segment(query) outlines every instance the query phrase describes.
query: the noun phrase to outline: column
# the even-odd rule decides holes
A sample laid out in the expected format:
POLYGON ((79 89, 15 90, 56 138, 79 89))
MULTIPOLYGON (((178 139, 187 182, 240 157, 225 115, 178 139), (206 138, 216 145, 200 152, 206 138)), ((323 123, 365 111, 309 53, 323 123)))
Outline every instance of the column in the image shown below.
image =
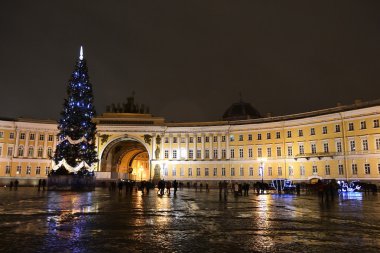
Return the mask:
POLYGON ((165 138, 163 133, 161 136, 160 152, 160 160, 163 160, 164 158, 164 144, 165 138))
POLYGON ((200 147, 202 147, 201 154, 201 159, 204 160, 205 158, 205 134, 202 134, 201 137, 201 142, 202 146, 200 147))
POLYGON ((15 139, 16 137, 15 147, 14 145, 13 155, 14 157, 18 157, 18 152, 19 138, 20 132, 17 128, 16 131, 16 135, 15 139))
POLYGON ((218 147, 218 159, 220 160, 222 156, 221 147, 221 135, 219 134, 217 135, 217 139, 218 145, 217 143, 218 147))
POLYGON ((156 134, 152 134, 152 157, 149 158, 152 160, 159 159, 155 157, 156 143, 156 134))
POLYGON ((193 156, 193 160, 196 160, 197 158, 197 134, 194 134, 194 147, 193 156))
POLYGON ((44 135, 44 139, 43 154, 43 158, 47 158, 47 147, 48 139, 48 135, 46 132, 44 135))
POLYGON ((181 158, 181 136, 182 135, 178 134, 177 139, 178 145, 177 156, 177 160, 180 160, 181 158))
POLYGON ((169 159, 172 160, 173 159, 172 154, 172 145, 173 137, 171 133, 169 136, 169 159))
POLYGON ((210 154, 210 159, 215 159, 214 155, 213 144, 214 140, 213 138, 213 134, 209 134, 210 148, 210 152, 209 156, 210 154))
POLYGON ((226 159, 230 159, 230 151, 229 142, 230 140, 229 133, 226 133, 225 137, 226 135, 226 159))
POLYGON ((38 149, 39 133, 37 132, 35 133, 34 148, 34 152, 33 157, 36 158, 37 156, 38 149))
POLYGON ((26 134, 25 139, 24 152, 23 156, 26 157, 28 156, 29 149, 29 145, 30 131, 27 131, 26 134))
POLYGON ((188 160, 189 156, 189 134, 186 134, 185 137, 186 146, 186 150, 185 159, 188 160))

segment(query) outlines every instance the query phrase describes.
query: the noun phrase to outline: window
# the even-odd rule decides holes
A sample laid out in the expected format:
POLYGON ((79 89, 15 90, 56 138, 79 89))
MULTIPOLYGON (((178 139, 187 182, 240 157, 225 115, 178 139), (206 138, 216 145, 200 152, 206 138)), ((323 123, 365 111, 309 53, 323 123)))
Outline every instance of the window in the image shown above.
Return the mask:
POLYGON ((356 147, 355 149, 355 140, 350 140, 350 151, 355 151, 356 147))
POLYGON ((312 167, 312 171, 314 175, 318 173, 318 169, 316 165, 313 165, 312 167))
POLYGON ((40 134, 39 136, 39 140, 42 141, 44 141, 45 137, 43 134, 40 134))
POLYGON ((258 133, 257 138, 257 140, 261 140, 262 138, 262 137, 261 133, 258 133))
POLYGON ((244 157, 244 153, 243 148, 239 148, 239 157, 242 158, 244 157))
POLYGON ((12 131, 9 135, 9 139, 14 139, 14 133, 12 131))
POLYGON ((323 126, 322 130, 322 134, 327 134, 327 126, 323 126))
POLYGON ((243 141, 243 135, 239 135, 239 141, 243 141))
POLYGON ((230 141, 233 142, 234 140, 234 135, 230 135, 230 141))
POLYGON ((362 139, 362 145, 363 151, 368 151, 368 140, 364 139, 363 141, 362 139))
POLYGON ((325 173, 326 175, 330 175, 330 165, 325 165, 325 173))
POLYGON ((164 152, 164 158, 167 159, 169 158, 169 152, 170 151, 166 150, 164 152))
POLYGON ((2 157, 2 146, 0 146, 0 157, 2 157))
POLYGON ((253 152, 252 148, 249 148, 248 151, 249 158, 252 158, 253 156, 253 152))
POLYGON ((31 140, 35 140, 35 134, 34 133, 30 133, 29 138, 31 140))
POLYGON ((205 152, 205 158, 208 159, 210 158, 209 151, 209 149, 206 149, 205 152))
POLYGON ((280 132, 276 132, 276 139, 280 139, 281 137, 281 136, 280 132))
POLYGON ((298 134, 300 138, 301 137, 303 136, 303 130, 298 130, 298 134))
POLYGON ((54 137, 52 136, 54 135, 49 135, 48 137, 48 141, 51 142, 52 142, 54 137))
POLYGON ((304 153, 304 145, 303 144, 299 144, 299 154, 303 155, 304 153))
POLYGON ((219 150, 215 149, 213 151, 213 157, 214 159, 218 159, 218 151, 219 150))
POLYGON ((46 167, 45 170, 45 174, 48 175, 50 170, 50 167, 46 167))
POLYGON ((315 135, 315 128, 311 128, 310 131, 310 135, 315 135))
POLYGON ((24 140, 25 138, 25 133, 20 133, 20 139, 24 140))
POLYGON ((258 157, 262 157, 262 149, 260 146, 258 149, 257 147, 258 157))
POLYGON ((354 124, 353 123, 349 123, 348 125, 348 129, 349 131, 353 131, 354 129, 354 124))
POLYGON ((194 142, 194 138, 192 137, 189 138, 189 143, 193 143, 194 142))
POLYGON ((325 142, 324 144, 323 142, 324 152, 324 153, 328 153, 329 151, 329 147, 327 142, 325 142))
POLYGON ((226 172, 225 168, 222 168, 222 176, 226 176, 226 172))
POLYGON ((288 156, 292 156, 293 154, 292 150, 292 146, 287 146, 288 156))
POLYGON ((173 143, 177 143, 177 137, 173 137, 173 143))
POLYGON ((291 131, 287 131, 287 138, 291 138, 292 136, 292 132, 291 131))
POLYGON ((201 150, 198 149, 197 151, 196 158, 199 159, 201 158, 201 150))
POLYGON ((316 144, 314 143, 312 143, 311 146, 311 152, 312 154, 316 154, 317 152, 316 148, 316 144))
POLYGON ((165 137, 165 143, 169 143, 169 138, 167 137, 165 137))
POLYGON ((360 124, 361 128, 362 129, 366 129, 366 121, 362 121, 360 124))
POLYGON ((173 151, 172 149, 172 153, 173 159, 177 159, 177 150, 174 149, 173 151))
POLYGON ((21 144, 21 146, 19 146, 18 152, 18 156, 23 156, 24 154, 24 148, 21 144))
POLYGON ((217 176, 217 168, 213 168, 213 176, 217 176))
POLYGON ((226 140, 226 136, 222 136, 222 142, 225 142, 226 140))
POLYGON ((205 176, 209 176, 209 168, 205 168, 205 176))
POLYGON ((8 147, 7 152, 7 156, 13 156, 13 147, 8 147))
POLYGON ((37 166, 36 169, 36 175, 40 175, 41 171, 41 170, 40 166, 37 166))
POLYGON ((370 164, 366 163, 364 166, 364 168, 365 170, 364 169, 365 174, 370 174, 370 164))
POLYGON ((30 146, 28 150, 28 155, 29 157, 33 157, 34 155, 34 150, 33 146, 30 146))
POLYGON ((222 159, 225 159, 226 157, 226 149, 222 149, 222 159))
POLYGON ((302 164, 300 167, 300 175, 303 176, 305 175, 305 168, 302 164))
POLYGON ((4 138, 4 132, 2 131, 0 131, 0 138, 4 138))
POLYGON ((22 172, 22 167, 19 165, 18 165, 16 170, 16 174, 21 174, 22 172))
POLYGON ((244 176, 244 169, 245 168, 241 167, 239 173, 240 176, 244 176))
POLYGON ((5 170, 5 174, 10 174, 11 168, 11 166, 10 165, 6 165, 5 170))
POLYGON ((272 156, 271 149, 269 146, 267 149, 267 156, 270 157, 272 156))
POLYGON ((341 132, 340 125, 338 124, 336 125, 335 126, 335 132, 338 132, 336 133, 341 132))
POLYGON ((267 139, 271 139, 271 133, 267 133, 267 139))
POLYGON ((339 175, 343 175, 344 173, 343 166, 344 165, 340 164, 338 166, 338 173, 339 175))
POLYGON ((233 147, 230 151, 230 158, 234 158, 234 154, 235 154, 233 147))
POLYGON ((163 172, 164 176, 168 176, 168 168, 163 168, 163 172))
POLYGON ((194 151, 193 150, 189 150, 189 159, 193 159, 194 155, 194 151))
POLYGON ((31 174, 31 168, 32 167, 28 166, 26 168, 26 174, 29 175, 31 174))
POLYGON ((235 176, 235 168, 231 168, 230 174, 232 175, 230 176, 235 176))
POLYGON ((380 124, 379 125, 379 120, 377 119, 376 118, 373 122, 373 127, 375 128, 379 128, 380 124))
POLYGON ((180 168, 180 176, 182 176, 183 178, 184 174, 184 168, 180 168))
POLYGON ((196 170, 196 176, 201 176, 201 170, 202 169, 198 168, 196 170))
POLYGON ((282 176, 282 167, 278 167, 278 176, 282 176))
POLYGON ((249 169, 249 176, 253 176, 254 174, 253 168, 251 166, 249 169))
POLYGON ((292 166, 289 166, 288 168, 289 176, 294 176, 294 171, 292 166))
POLYGON ((379 150, 380 150, 380 138, 377 138, 375 142, 376 144, 376 149, 379 150))
POLYGON ((352 173, 353 175, 357 175, 357 164, 352 164, 352 173))
POLYGON ((217 142, 218 141, 218 137, 217 136, 213 136, 213 142, 217 142))
POLYGON ((176 168, 172 168, 172 176, 176 176, 176 168))
POLYGON ((188 168, 188 176, 192 176, 192 168, 188 168))
POLYGON ((209 140, 209 136, 206 136, 205 138, 205 142, 209 143, 207 142, 211 141, 209 140))
POLYGON ((337 143, 336 141, 336 149, 338 153, 342 153, 342 144, 339 140, 337 143))
POLYGON ((282 153, 281 155, 282 151, 281 153, 281 147, 278 147, 276 148, 277 152, 277 156, 280 157, 281 157, 282 153))
POLYGON ((268 167, 268 176, 272 176, 272 167, 268 167))
POLYGON ((249 134, 248 136, 248 140, 251 141, 252 141, 252 134, 249 134))

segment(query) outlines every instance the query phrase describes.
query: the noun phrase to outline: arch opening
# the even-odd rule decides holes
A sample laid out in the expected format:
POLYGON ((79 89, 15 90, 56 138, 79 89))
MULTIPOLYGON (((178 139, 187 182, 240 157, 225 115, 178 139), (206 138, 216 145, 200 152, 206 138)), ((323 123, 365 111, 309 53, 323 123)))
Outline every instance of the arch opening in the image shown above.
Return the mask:
POLYGON ((122 139, 116 140, 110 143, 104 150, 101 157, 100 166, 100 172, 111 172, 111 179, 120 179, 140 181, 149 181, 151 177, 150 170, 149 153, 144 145, 140 142, 134 139, 127 138, 129 139, 122 139))

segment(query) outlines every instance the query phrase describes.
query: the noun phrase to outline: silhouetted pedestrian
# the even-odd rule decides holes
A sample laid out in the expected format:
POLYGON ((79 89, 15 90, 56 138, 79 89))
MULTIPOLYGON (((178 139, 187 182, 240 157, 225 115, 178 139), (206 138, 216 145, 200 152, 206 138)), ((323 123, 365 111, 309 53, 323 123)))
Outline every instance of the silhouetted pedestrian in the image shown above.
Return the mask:
POLYGON ((40 189, 42 186, 42 179, 39 179, 38 184, 38 191, 40 191, 40 189))
POLYGON ((13 184, 14 185, 13 181, 10 181, 10 190, 14 189, 13 188, 13 184))
POLYGON ((174 195, 176 195, 177 190, 178 186, 178 182, 175 180, 174 179, 173 185, 174 191, 174 195))
POLYGON ((46 185, 46 181, 44 178, 42 181, 42 186, 44 192, 45 190, 46 185))
POLYGON ((14 187, 15 185, 15 190, 19 189, 18 188, 19 182, 16 178, 15 182, 14 187))

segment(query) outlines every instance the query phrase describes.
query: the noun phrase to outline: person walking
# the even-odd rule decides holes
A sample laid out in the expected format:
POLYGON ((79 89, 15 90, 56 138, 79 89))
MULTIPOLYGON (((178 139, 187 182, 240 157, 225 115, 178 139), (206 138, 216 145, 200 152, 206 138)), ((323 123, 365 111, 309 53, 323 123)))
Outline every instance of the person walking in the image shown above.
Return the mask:
POLYGON ((16 189, 17 191, 19 182, 16 178, 15 182, 14 186, 15 184, 15 191, 16 189))
POLYGON ((209 186, 207 182, 205 186, 206 188, 206 192, 209 192, 209 186))
POLYGON ((228 184, 225 180, 223 183, 224 200, 227 200, 228 184))
POLYGON ((40 191, 42 184, 42 179, 39 179, 38 184, 38 191, 40 191))
POLYGON ((13 186, 13 181, 10 181, 10 189, 12 192, 13 186))
POLYGON ((44 192, 45 190, 46 185, 46 181, 44 178, 42 181, 42 186, 44 192))
POLYGON ((173 185, 174 191, 174 195, 176 195, 177 190, 178 186, 178 182, 175 180, 174 179, 173 185))

